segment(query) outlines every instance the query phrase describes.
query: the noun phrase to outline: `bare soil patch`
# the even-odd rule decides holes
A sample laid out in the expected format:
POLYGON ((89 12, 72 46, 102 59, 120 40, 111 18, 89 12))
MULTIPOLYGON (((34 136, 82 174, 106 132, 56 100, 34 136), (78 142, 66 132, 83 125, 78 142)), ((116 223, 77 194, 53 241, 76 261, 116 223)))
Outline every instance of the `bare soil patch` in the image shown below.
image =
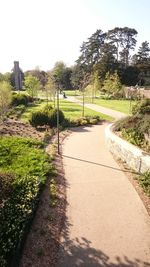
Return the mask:
POLYGON ((24 123, 18 120, 13 120, 9 119, 0 124, 0 136, 16 136, 25 137, 34 138, 39 140, 43 140, 44 136, 44 132, 42 132, 38 131, 34 128, 28 123, 24 123))

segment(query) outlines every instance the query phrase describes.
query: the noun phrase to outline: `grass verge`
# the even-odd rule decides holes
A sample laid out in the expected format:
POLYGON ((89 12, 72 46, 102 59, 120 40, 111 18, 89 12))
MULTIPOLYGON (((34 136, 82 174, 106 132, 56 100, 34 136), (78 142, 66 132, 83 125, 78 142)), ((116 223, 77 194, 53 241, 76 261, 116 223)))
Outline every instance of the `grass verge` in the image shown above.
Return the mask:
POLYGON ((27 138, 13 137, 2 137, 0 140, 0 252, 0 266, 17 266, 16 260, 29 226, 31 220, 36 209, 41 189, 45 183, 48 174, 53 172, 53 167, 50 159, 43 149, 43 145, 41 142, 27 138))

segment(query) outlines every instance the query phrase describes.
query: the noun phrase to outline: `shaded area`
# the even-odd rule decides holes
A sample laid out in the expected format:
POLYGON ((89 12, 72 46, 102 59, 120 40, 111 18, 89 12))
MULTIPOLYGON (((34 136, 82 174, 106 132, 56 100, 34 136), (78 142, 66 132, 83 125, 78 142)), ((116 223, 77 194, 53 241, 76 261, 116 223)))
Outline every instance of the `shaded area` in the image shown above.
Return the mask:
POLYGON ((77 267, 75 266, 82 267, 96 267, 100 266, 109 267, 150 267, 150 263, 139 260, 138 258, 133 260, 129 259, 125 254, 122 258, 119 256, 115 256, 115 258, 113 262, 112 262, 107 254, 102 251, 98 249, 98 250, 92 247, 91 241, 90 241, 83 237, 77 238, 70 240, 69 237, 69 226, 65 226, 65 229, 63 233, 64 237, 64 241, 60 247, 60 254, 59 259, 56 265, 56 267, 77 267))

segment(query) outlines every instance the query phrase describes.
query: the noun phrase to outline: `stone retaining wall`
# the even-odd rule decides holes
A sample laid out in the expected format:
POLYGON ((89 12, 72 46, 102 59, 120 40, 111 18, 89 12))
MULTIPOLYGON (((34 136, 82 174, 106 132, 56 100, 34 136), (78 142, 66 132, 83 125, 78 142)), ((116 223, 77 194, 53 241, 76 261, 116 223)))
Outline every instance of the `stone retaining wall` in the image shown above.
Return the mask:
POLYGON ((132 169, 140 173, 143 173, 150 169, 150 155, 142 150, 124 140, 119 137, 112 132, 113 126, 113 124, 110 125, 105 128, 105 136, 106 142, 111 153, 115 155, 117 158, 122 160, 132 169))

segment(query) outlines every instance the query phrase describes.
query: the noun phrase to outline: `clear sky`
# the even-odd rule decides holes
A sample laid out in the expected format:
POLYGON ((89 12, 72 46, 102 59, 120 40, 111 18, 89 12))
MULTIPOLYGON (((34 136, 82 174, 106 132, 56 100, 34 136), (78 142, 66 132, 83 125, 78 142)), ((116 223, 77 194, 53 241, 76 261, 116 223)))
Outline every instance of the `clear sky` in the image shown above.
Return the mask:
POLYGON ((78 57, 81 44, 98 29, 106 31, 115 27, 128 27, 135 28, 138 32, 137 41, 138 39, 137 48, 143 41, 147 40, 150 44, 150 0, 0 0, 0 7, 1 11, 0 20, 1 30, 0 53, 0 72, 10 72, 13 66, 13 61, 18 60, 23 71, 33 69, 38 66, 42 69, 46 71, 51 69, 56 61, 64 61, 68 66, 73 65, 75 61, 78 57))

